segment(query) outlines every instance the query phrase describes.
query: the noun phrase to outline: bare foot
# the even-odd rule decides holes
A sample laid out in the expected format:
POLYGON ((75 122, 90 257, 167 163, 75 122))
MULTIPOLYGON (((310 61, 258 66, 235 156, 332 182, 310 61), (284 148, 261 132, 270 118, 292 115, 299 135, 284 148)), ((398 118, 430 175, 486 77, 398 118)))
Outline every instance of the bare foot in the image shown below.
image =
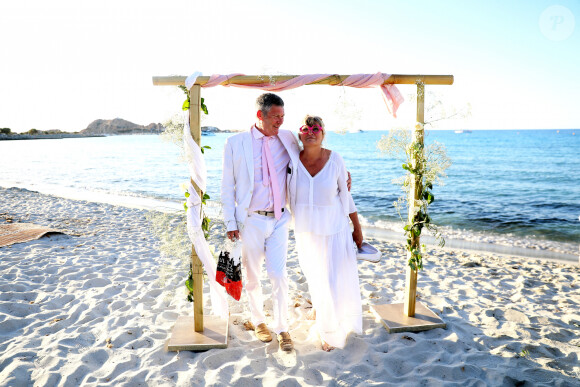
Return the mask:
POLYGON ((307 320, 316 320, 316 311, 313 307, 309 312, 307 312, 306 316, 307 320))
POLYGON ((323 341, 321 341, 322 346, 322 350, 328 352, 329 352, 335 349, 335 347, 331 346, 327 343, 323 341))

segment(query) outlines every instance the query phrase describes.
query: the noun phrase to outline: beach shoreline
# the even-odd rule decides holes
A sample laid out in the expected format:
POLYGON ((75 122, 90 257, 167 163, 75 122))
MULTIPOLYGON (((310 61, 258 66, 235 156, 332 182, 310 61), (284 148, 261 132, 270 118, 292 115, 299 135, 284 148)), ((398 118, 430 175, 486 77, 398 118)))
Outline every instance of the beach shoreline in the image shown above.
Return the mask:
MULTIPOLYGON (((310 309, 308 286, 298 264, 293 239, 289 244, 288 271, 290 290, 290 330, 297 349, 288 355, 277 350, 277 342, 261 343, 242 326, 249 316, 245 294, 239 303, 230 299, 230 331, 228 348, 199 352, 166 352, 165 347, 176 317, 192 314, 192 305, 185 300, 184 284, 189 257, 178 258, 159 252, 162 245, 150 216, 161 213, 135 208, 58 197, 15 188, 0 188, 0 222, 28 222, 63 230, 67 234, 52 234, 34 241, 0 248, 0 385, 131 385, 142 384, 165 385, 278 385, 414 385, 418 384, 505 385, 517 384, 570 386, 579 384, 580 272, 577 262, 555 262, 446 247, 442 249, 427 247, 424 270, 419 273, 418 298, 447 323, 447 329, 389 335, 368 309, 371 304, 403 302, 406 262, 404 244, 368 237, 384 256, 380 263, 359 262, 359 278, 364 307, 363 334, 350 336, 344 350, 322 352, 312 324, 305 316, 310 309)), ((210 313, 208 286, 204 285, 204 313, 210 313)), ((261 282, 268 293, 269 282, 264 274, 261 282)), ((265 298, 266 311, 271 312, 271 301, 265 298)), ((179 232, 182 223, 170 227, 179 232)))
POLYGON ((54 139, 81 138, 104 137, 106 135, 94 134, 67 133, 49 134, 29 134, 15 133, 10 135, 0 134, 0 141, 6 141, 29 140, 54 139))
MULTIPOLYGON (((526 258, 537 258, 556 261, 580 263, 580 244, 558 242, 528 238, 518 238, 513 236, 484 234, 480 232, 461 230, 455 230, 449 227, 440 227, 447 247, 456 249, 518 256, 526 258)), ((179 212, 183 210, 183 202, 174 200, 116 194, 62 187, 55 185, 29 184, 18 184, 0 179, 0 189, 16 188, 74 200, 83 200, 151 211, 170 212, 179 212)), ((399 233, 391 227, 385 228, 370 224, 360 215, 365 236, 369 236, 390 242, 404 242, 405 238, 402 229, 399 233)), ((422 238, 422 243, 434 247, 438 245, 438 241, 427 233, 422 238)), ((213 218, 212 214, 208 214, 213 218)))

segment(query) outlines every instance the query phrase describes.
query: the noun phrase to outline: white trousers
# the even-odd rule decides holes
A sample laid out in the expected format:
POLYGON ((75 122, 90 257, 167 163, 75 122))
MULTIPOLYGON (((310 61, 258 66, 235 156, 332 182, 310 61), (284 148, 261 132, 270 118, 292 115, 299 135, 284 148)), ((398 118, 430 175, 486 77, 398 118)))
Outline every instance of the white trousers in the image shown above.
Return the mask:
POLYGON ((276 334, 288 331, 288 282, 286 266, 288 239, 288 230, 290 215, 286 210, 280 220, 267 216, 250 213, 241 231, 242 249, 242 265, 245 269, 246 277, 245 287, 249 302, 252 323, 256 326, 266 321, 263 309, 263 296, 260 278, 262 262, 265 261, 266 269, 272 288, 271 298, 273 302, 273 322, 271 328, 276 334))

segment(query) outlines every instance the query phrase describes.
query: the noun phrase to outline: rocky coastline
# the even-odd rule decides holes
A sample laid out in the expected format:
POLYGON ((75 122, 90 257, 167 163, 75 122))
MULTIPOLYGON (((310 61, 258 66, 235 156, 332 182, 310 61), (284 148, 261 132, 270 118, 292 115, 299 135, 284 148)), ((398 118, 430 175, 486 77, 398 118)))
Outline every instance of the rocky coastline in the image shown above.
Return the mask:
MULTIPOLYGON (((21 140, 44 139, 80 138, 87 137, 101 137, 115 135, 158 134, 162 133, 165 129, 161 123, 152 123, 148 125, 139 125, 123 119, 116 118, 111 120, 97 119, 92 122, 84 129, 79 132, 64 132, 60 130, 50 130, 44 131, 33 129, 24 133, 7 133, 0 133, 0 140, 21 140)), ((207 135, 212 135, 216 133, 228 133, 233 132, 228 130, 221 130, 216 127, 208 126, 202 127, 202 134, 207 135)))

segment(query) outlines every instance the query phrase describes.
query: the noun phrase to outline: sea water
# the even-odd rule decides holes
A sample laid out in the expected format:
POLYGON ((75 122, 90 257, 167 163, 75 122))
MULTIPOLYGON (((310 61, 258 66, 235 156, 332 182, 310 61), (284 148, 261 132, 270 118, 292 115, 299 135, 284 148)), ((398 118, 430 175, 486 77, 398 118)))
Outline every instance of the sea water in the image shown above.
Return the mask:
MULTIPOLYGON (((452 131, 427 131, 425 141, 427 145, 435 141, 444 144, 452 163, 443 186, 435 186, 433 190, 436 199, 430 207, 432 221, 443 228, 444 234, 460 239, 482 240, 542 249, 547 248, 575 254, 580 237, 580 162, 578 158, 580 146, 580 130, 479 130, 468 133, 456 133, 452 131)), ((49 193, 74 192, 76 197, 91 200, 100 195, 146 199, 155 199, 154 203, 174 203, 177 209, 184 198, 180 184, 188 181, 188 171, 177 146, 155 135, 131 135, 88 138, 0 141, 0 187, 17 186, 49 193)), ((403 175, 402 161, 385 156, 377 149, 377 142, 388 132, 369 131, 356 133, 327 133, 324 145, 342 155, 353 180, 352 194, 363 223, 369 229, 390 231, 400 234, 402 222, 393 204, 403 193, 400 186, 393 184, 392 180, 403 175)), ((219 202, 223 148, 228 132, 202 137, 202 143, 211 147, 205 153, 208 175, 208 193, 213 201, 219 202)))

